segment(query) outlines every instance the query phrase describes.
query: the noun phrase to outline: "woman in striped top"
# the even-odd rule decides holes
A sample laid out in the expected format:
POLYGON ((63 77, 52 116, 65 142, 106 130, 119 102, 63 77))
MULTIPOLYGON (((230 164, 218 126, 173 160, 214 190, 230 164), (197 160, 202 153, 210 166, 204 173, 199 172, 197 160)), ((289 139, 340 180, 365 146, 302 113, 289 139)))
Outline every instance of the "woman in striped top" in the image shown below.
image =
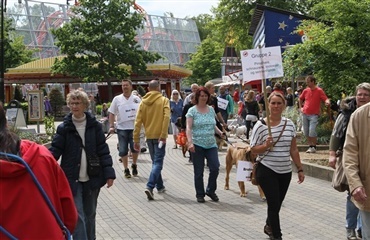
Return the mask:
POLYGON ((292 121, 281 116, 286 106, 286 101, 283 95, 278 92, 272 92, 268 99, 268 105, 270 112, 270 116, 271 136, 268 135, 268 128, 266 124, 266 118, 262 121, 258 121, 254 127, 251 138, 252 153, 258 154, 257 160, 259 163, 256 174, 257 179, 266 196, 268 208, 267 215, 266 224, 263 231, 272 239, 282 239, 282 235, 280 227, 279 212, 283 201, 287 192, 292 176, 291 157, 298 170, 298 183, 302 183, 305 179, 296 142, 296 132, 295 127, 292 121), (280 133, 282 133, 280 138, 280 133))

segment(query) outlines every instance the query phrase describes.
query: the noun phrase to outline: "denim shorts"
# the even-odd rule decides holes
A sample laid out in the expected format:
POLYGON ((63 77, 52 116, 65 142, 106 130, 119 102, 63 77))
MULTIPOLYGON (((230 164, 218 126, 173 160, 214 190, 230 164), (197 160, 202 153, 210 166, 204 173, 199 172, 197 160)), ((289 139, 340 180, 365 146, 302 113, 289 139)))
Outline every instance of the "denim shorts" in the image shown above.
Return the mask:
POLYGON ((317 137, 316 126, 317 128, 318 122, 318 115, 310 115, 302 114, 302 119, 303 131, 306 137, 317 137))
POLYGON ((128 147, 130 144, 130 149, 132 153, 136 153, 138 152, 134 150, 133 135, 133 130, 125 130, 117 129, 118 140, 119 144, 119 156, 122 157, 127 156, 128 154, 128 147))

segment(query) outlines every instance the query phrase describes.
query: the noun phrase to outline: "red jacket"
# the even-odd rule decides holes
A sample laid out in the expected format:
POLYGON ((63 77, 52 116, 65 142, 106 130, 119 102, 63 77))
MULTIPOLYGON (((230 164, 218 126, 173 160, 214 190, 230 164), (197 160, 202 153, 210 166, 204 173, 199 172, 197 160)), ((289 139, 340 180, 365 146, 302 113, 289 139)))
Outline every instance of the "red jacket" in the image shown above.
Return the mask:
MULTIPOLYGON (((26 169, 23 165, 5 160, 0 160, 0 225, 17 238, 20 239, 64 239, 62 232, 56 220, 26 169)), ((49 151, 45 147, 29 141, 21 140, 21 150, 22 158, 27 162, 42 186, 48 196, 61 219, 69 230, 73 232, 77 222, 77 213, 70 187, 64 173, 49 151)), ((9 239, 4 236, 0 231, 0 239, 9 239)))

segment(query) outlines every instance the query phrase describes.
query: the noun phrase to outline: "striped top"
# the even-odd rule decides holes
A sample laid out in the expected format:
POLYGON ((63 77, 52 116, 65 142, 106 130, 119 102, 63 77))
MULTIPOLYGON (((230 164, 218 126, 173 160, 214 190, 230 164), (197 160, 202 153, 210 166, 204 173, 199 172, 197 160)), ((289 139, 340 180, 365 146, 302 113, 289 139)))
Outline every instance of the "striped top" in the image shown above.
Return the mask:
MULTIPOLYGON (((261 163, 275 172, 280 174, 287 173, 292 171, 290 156, 290 149, 292 140, 296 135, 296 131, 295 126, 291 120, 287 118, 287 124, 283 133, 280 139, 273 148, 273 150, 268 152, 266 151, 263 153, 258 155, 257 162, 262 158, 261 163)), ((253 128, 252 135, 250 145, 252 147, 264 144, 268 135, 268 130, 267 125, 265 125, 259 120, 253 128)), ((271 127, 271 131, 274 142, 277 140, 284 126, 286 117, 282 117, 282 119, 279 125, 271 127)))

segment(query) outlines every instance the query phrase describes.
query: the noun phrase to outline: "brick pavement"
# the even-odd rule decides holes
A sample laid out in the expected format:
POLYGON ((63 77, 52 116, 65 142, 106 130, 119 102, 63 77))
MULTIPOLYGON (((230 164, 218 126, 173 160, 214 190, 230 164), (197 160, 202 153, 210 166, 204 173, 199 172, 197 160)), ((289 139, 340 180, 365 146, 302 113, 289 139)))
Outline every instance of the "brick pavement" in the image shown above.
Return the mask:
MULTIPOLYGON (((225 166, 226 149, 219 153, 221 166, 218 181, 218 194, 220 201, 216 203, 206 197, 206 203, 202 204, 196 202, 193 180, 193 171, 192 167, 183 156, 180 149, 171 149, 174 145, 172 137, 169 135, 164 164, 163 175, 166 192, 159 195, 154 189, 155 201, 148 201, 144 192, 148 176, 151 169, 151 161, 148 153, 140 154, 138 162, 139 175, 130 179, 123 178, 123 165, 118 162, 118 155, 116 147, 117 139, 115 135, 107 140, 114 162, 117 178, 112 189, 102 188, 99 199, 97 214, 97 239, 208 239, 269 239, 263 232, 263 228, 266 215, 266 203, 260 200, 257 187, 247 183, 248 194, 246 198, 239 197, 235 168, 233 168, 230 178, 230 190, 224 190, 225 166)), ((288 192, 280 213, 283 238, 287 240, 324 239, 345 239, 345 202, 346 194, 337 192, 330 186, 330 182, 306 176, 305 182, 300 185, 296 183, 297 179, 296 174, 293 174, 293 178, 288 192)), ((205 169, 205 179, 209 172, 205 169)))

